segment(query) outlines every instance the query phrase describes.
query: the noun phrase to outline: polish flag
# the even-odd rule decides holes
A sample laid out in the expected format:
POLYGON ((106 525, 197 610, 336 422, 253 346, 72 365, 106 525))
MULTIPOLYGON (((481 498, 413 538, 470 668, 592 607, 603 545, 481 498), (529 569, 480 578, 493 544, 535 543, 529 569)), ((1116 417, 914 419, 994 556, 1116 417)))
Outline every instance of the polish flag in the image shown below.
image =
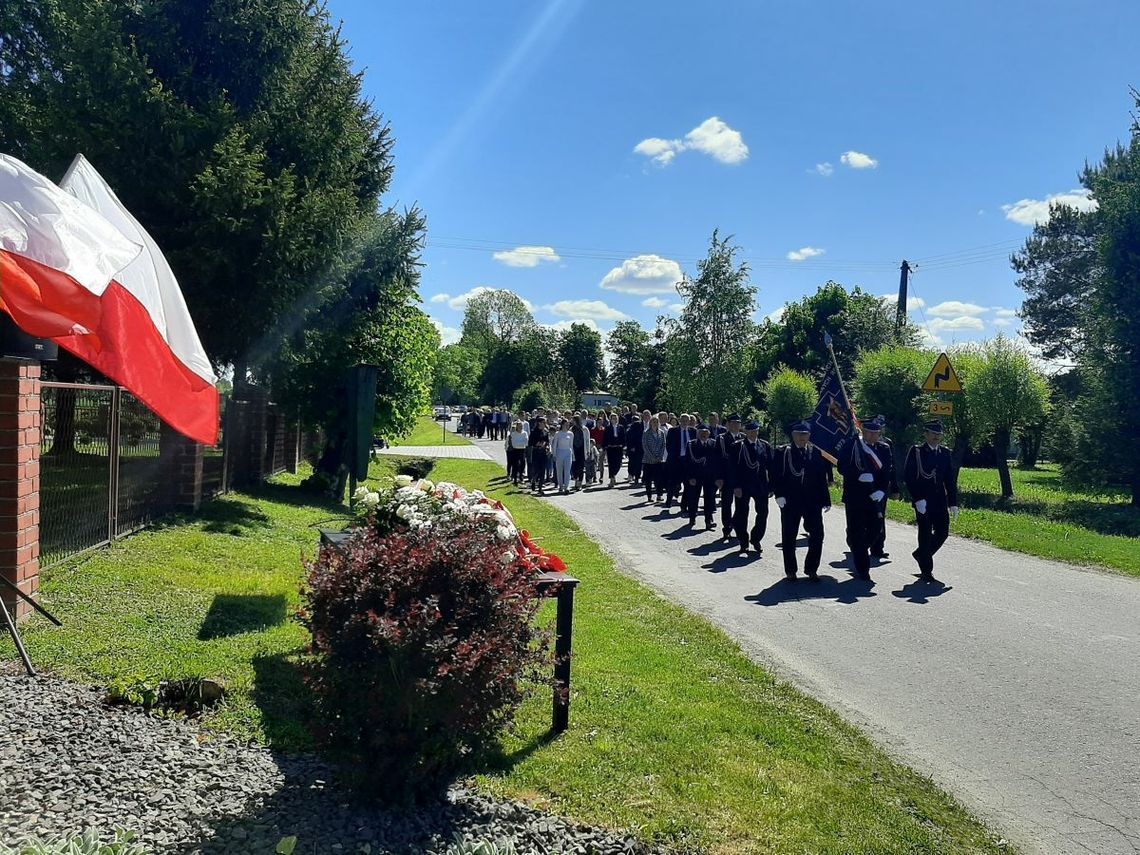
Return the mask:
POLYGON ((156 245, 86 160, 78 156, 66 179, 70 194, 14 158, 0 154, 0 305, 27 334, 52 340, 132 392, 169 425, 190 438, 211 445, 217 442, 219 410, 214 374, 202 348, 174 276, 156 245))
POLYGON ((130 241, 141 246, 141 252, 117 272, 101 296, 102 320, 90 335, 52 337, 61 346, 129 390, 175 430, 206 445, 217 444, 220 407, 215 374, 199 338, 175 275, 154 240, 128 211, 92 165, 81 154, 76 157, 59 186, 97 212, 130 241))

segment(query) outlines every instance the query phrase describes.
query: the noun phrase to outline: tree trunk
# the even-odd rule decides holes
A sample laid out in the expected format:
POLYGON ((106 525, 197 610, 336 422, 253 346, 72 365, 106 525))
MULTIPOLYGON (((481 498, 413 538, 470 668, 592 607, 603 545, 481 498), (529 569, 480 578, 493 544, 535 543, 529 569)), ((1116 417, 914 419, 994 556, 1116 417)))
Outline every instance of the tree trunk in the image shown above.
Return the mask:
POLYGON ((951 450, 953 468, 956 472, 961 469, 964 460, 970 451, 970 443, 967 437, 961 436, 956 439, 954 447, 951 450))
POLYGON ((73 388, 56 388, 55 393, 55 407, 52 444, 47 454, 54 456, 61 456, 74 453, 75 449, 76 429, 75 424, 77 391, 73 388))
POLYGON ((1040 453, 1043 437, 1043 428, 1029 428, 1019 433, 1019 455, 1018 464, 1020 468, 1031 469, 1036 468, 1040 453))
POLYGON ((994 434, 993 443, 996 456, 996 461, 1001 483, 1002 499, 1012 498, 1014 494, 1007 457, 1009 448, 1010 434, 1009 429, 1001 429, 994 434))

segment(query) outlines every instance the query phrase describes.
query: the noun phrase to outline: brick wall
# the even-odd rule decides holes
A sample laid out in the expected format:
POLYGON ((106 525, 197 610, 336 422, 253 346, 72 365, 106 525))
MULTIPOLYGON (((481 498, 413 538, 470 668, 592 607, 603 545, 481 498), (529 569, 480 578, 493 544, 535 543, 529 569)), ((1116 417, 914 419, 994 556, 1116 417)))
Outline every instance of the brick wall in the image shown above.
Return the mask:
MULTIPOLYGON (((0 359, 0 573, 27 594, 35 596, 39 587, 39 497, 41 436, 40 367, 38 363, 12 359, 0 359)), ((19 601, 10 590, 0 592, 9 608, 19 617, 25 616, 32 608, 19 601)))

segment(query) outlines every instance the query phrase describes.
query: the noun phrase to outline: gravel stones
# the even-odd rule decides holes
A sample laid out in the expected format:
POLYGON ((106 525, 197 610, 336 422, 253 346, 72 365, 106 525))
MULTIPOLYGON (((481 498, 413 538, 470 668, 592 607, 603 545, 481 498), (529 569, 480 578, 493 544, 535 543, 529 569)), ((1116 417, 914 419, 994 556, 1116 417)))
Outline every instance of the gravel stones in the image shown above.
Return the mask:
POLYGON ((192 722, 159 718, 134 708, 106 706, 101 690, 47 677, 29 678, 0 670, 0 827, 4 842, 13 843, 30 836, 51 837, 93 828, 109 839, 115 829, 131 830, 154 853, 273 853, 282 837, 297 836, 297 853, 443 853, 454 838, 509 840, 523 853, 647 853, 654 851, 636 840, 543 814, 520 804, 490 800, 465 789, 453 788, 445 802, 410 811, 386 811, 357 803, 337 785, 335 770, 313 755, 281 755, 201 730, 192 722))

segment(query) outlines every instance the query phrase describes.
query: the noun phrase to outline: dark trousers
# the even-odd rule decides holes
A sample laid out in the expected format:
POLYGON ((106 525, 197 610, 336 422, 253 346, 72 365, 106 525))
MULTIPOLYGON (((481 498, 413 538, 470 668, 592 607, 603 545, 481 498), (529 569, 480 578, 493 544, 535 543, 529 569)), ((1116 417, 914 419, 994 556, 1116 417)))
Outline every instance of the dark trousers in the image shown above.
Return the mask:
POLYGON ((541 488, 547 478, 548 454, 547 449, 533 448, 531 458, 532 466, 530 474, 530 481, 532 486, 541 488))
POLYGON ((698 511, 698 506, 703 495, 704 507, 704 517, 707 523, 711 524, 713 520, 716 506, 716 487, 712 479, 695 478, 685 480, 681 503, 682 509, 686 511, 691 521, 695 521, 698 511), (695 484, 690 482, 696 480, 695 484))
POLYGON ((745 488, 741 497, 735 499, 736 508, 733 517, 733 527, 741 548, 745 548, 750 542, 758 550, 766 530, 769 510, 767 485, 764 486, 762 496, 759 491, 751 491, 745 488), (755 514, 755 520, 750 533, 748 529, 749 505, 754 506, 755 514))
POLYGON ((885 497, 879 504, 879 511, 878 524, 876 534, 870 546, 870 555, 881 557, 885 551, 887 508, 888 499, 885 497))
POLYGON ((646 489, 646 497, 651 501, 655 498, 661 498, 664 494, 664 464, 660 463, 644 463, 642 472, 643 482, 646 489))
POLYGON ((525 449, 521 449, 508 447, 507 454, 508 473, 511 480, 517 483, 524 477, 524 471, 526 456, 525 449))
POLYGON ((582 480, 585 466, 584 455, 576 446, 573 452, 573 458, 571 466, 571 476, 573 480, 578 481, 582 480))
POLYGON ((928 502, 926 514, 916 514, 916 519, 918 531, 918 548, 916 552, 916 558, 921 572, 925 574, 933 573, 933 557, 947 539, 949 531, 949 515, 947 505, 936 505, 932 502, 928 502))
POLYGON ((730 533, 733 529, 734 511, 733 512, 734 500, 733 486, 729 481, 725 480, 721 488, 720 495, 721 522, 722 532, 726 535, 730 533))
POLYGON ((623 449, 619 446, 611 446, 605 448, 606 457, 606 461, 609 471, 609 479, 615 479, 622 466, 623 449))
POLYGON ((670 457, 665 464, 666 488, 666 499, 667 503, 671 503, 673 499, 679 497, 684 479, 686 459, 670 457))
POLYGON ((878 516, 880 503, 871 501, 868 497, 853 497, 843 499, 846 521, 846 539, 851 552, 856 575, 865 576, 869 574, 871 546, 878 534, 881 521, 878 516))
POLYGON ((821 558, 824 535, 822 516, 822 508, 817 506, 803 507, 788 501, 781 513, 781 534, 785 573, 790 576, 794 576, 798 569, 796 546, 801 520, 809 538, 808 548, 803 570, 810 576, 815 574, 818 570, 821 558))
POLYGON ((627 467, 630 478, 637 479, 641 477, 642 471, 643 451, 640 449, 630 449, 628 453, 627 467))

